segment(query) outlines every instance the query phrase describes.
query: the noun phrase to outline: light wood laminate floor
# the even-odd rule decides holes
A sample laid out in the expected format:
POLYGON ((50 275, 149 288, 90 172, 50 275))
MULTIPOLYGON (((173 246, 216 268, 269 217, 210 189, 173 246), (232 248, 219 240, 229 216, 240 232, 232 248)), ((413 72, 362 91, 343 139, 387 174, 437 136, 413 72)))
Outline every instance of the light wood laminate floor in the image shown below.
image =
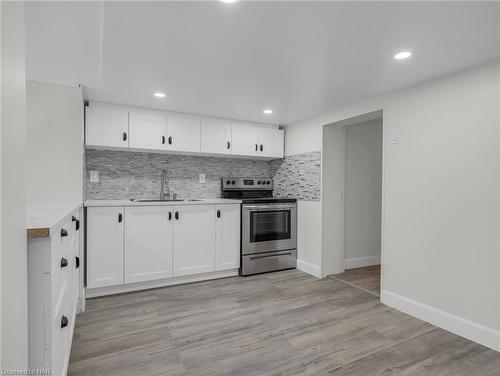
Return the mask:
POLYGON ((381 272, 380 265, 375 265, 371 266, 346 270, 342 273, 333 275, 328 277, 338 280, 346 282, 355 286, 369 291, 378 295, 380 295, 380 288, 381 272))
POLYGON ((236 277, 125 294, 88 300, 86 312, 78 316, 69 368, 69 375, 130 375, 139 376, 162 375, 259 375, 367 375, 472 376, 481 375, 498 376, 500 371, 500 353, 491 350, 382 305, 377 297, 329 278, 319 280, 297 270, 247 277, 236 277))

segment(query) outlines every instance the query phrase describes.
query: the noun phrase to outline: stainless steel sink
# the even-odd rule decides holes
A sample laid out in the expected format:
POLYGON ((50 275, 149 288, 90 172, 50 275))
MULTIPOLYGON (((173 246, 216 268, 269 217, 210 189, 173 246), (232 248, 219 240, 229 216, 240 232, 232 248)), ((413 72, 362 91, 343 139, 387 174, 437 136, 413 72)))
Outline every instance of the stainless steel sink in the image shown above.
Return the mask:
POLYGON ((138 202, 176 202, 185 201, 187 200, 181 199, 166 199, 162 200, 158 199, 141 199, 139 200, 133 200, 131 201, 138 202))
POLYGON ((162 199, 164 200, 156 199, 142 199, 136 200, 132 199, 131 201, 138 202, 185 202, 183 201, 190 202, 197 201, 201 201, 203 200, 197 199, 162 199))

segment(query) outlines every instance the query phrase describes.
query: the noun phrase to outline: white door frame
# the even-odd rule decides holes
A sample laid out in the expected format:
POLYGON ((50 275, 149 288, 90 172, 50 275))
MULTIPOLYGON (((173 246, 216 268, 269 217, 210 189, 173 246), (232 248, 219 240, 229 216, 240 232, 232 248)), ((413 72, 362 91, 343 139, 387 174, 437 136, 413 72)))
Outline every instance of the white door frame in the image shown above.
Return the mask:
POLYGON ((383 267, 384 200, 385 185, 384 178, 385 145, 386 125, 383 107, 372 111, 361 113, 324 125, 323 130, 322 177, 322 247, 321 276, 325 277, 328 275, 342 273, 345 269, 344 237, 345 179, 345 160, 346 156, 345 143, 345 127, 376 119, 382 118, 383 127, 382 170, 382 197, 381 230, 381 266, 383 267))

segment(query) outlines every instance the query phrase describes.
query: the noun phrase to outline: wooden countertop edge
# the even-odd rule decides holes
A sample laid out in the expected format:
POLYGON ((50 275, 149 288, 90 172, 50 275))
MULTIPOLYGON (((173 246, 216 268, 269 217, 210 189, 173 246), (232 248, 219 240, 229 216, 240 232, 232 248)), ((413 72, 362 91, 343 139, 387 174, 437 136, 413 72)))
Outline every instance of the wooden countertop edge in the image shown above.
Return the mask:
POLYGON ((50 228, 46 227, 44 228, 31 228, 27 229, 27 237, 30 238, 45 238, 50 237, 50 228))

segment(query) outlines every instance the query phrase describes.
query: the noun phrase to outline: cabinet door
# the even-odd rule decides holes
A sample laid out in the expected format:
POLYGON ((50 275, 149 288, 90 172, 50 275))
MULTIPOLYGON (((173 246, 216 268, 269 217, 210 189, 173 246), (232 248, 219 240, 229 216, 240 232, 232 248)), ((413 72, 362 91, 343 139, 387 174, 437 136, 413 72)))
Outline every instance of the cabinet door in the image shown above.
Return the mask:
POLYGON ((167 121, 167 149, 172 151, 195 152, 200 152, 200 120, 197 118, 187 116, 175 115, 169 115, 167 121))
POLYGON ((122 207, 93 207, 87 209, 87 287, 92 288, 110 286, 123 284, 123 262, 124 240, 124 211, 122 207))
POLYGON ((143 207, 127 207, 125 210, 125 251, 124 255, 125 273, 125 283, 131 283, 172 277, 172 247, 173 215, 171 207, 161 206, 145 206, 143 207))
POLYGON ((234 269, 240 267, 240 205, 228 204, 216 205, 216 270, 234 269))
POLYGON ((173 207, 175 216, 174 225, 174 243, 173 272, 174 276, 179 276, 209 272, 215 271, 215 226, 216 214, 214 205, 193 205, 189 206, 177 206, 173 207))
POLYGON ((204 119, 201 123, 201 152, 208 153, 227 154, 231 154, 231 146, 232 141, 231 134, 231 124, 226 121, 213 119, 204 119))
POLYGON ((128 137, 128 111, 111 106, 101 105, 94 105, 92 104, 86 108, 86 146, 128 147, 129 144, 128 137))
POLYGON ((232 154, 239 155, 254 156, 259 155, 258 148, 259 140, 259 128, 257 127, 246 125, 234 123, 232 125, 232 154))
POLYGON ((261 156, 270 157, 283 158, 284 154, 284 131, 279 129, 271 128, 260 128, 259 149, 259 153, 261 156))
POLYGON ((131 111, 129 115, 129 129, 130 137, 129 146, 132 148, 154 149, 165 150, 166 148, 166 116, 162 113, 143 111, 131 111))

